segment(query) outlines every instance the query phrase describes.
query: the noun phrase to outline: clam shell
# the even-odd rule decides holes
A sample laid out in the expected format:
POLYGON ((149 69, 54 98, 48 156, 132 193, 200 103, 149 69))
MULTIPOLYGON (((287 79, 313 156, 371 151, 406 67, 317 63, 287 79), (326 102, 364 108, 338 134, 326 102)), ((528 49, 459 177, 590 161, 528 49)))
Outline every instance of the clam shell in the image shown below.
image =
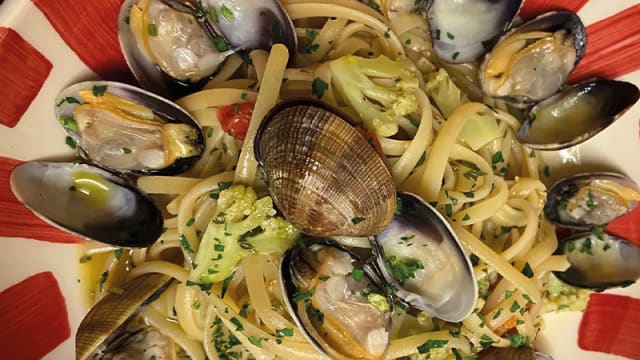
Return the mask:
POLYGON ((91 308, 78 327, 75 340, 76 344, 76 359, 87 359, 98 350, 102 349, 114 340, 118 339, 122 334, 118 330, 124 327, 129 320, 134 318, 143 306, 151 302, 154 297, 165 289, 170 283, 170 277, 162 274, 146 274, 130 281, 122 287, 123 292, 119 293, 110 292, 91 308))
POLYGON ((309 101, 298 101, 281 104, 273 109, 264 120, 257 134, 254 147, 256 158, 260 164, 270 193, 278 207, 288 220, 304 233, 315 236, 360 236, 377 234, 390 222, 394 212, 396 201, 395 187, 391 175, 384 162, 371 145, 338 113, 317 102, 309 101))
MULTIPOLYGON (((104 168, 120 173, 170 175, 182 172, 191 167, 200 157, 204 149, 204 135, 200 126, 190 114, 176 104, 150 92, 137 87, 122 83, 107 81, 86 81, 74 84, 62 90, 55 100, 55 113, 65 130, 78 146, 80 155, 84 158, 104 168), (90 152, 83 147, 83 130, 76 126, 65 125, 69 119, 73 119, 76 108, 82 104, 82 99, 78 93, 84 90, 91 90, 98 98, 107 94, 122 98, 152 110, 156 117, 160 119, 166 124, 183 124, 189 126, 193 131, 193 137, 191 145, 198 155, 183 157, 177 157, 172 163, 159 167, 146 166, 144 161, 138 162, 131 166, 122 166, 121 163, 133 163, 128 158, 133 157, 144 158, 145 151, 136 152, 136 145, 128 141, 132 139, 144 141, 149 138, 154 139, 148 131, 142 131, 130 127, 125 130, 119 128, 117 132, 111 128, 98 131, 99 119, 91 127, 87 126, 87 130, 92 129, 93 136, 98 137, 101 141, 93 138, 90 152)), ((167 135, 165 131, 164 141, 165 147, 167 135)))

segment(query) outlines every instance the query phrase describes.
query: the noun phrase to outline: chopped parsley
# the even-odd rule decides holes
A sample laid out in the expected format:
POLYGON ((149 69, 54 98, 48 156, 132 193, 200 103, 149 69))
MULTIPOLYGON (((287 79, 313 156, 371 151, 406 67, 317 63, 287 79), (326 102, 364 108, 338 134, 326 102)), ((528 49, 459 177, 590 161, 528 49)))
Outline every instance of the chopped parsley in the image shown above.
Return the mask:
POLYGON ((109 271, 107 270, 102 273, 98 281, 101 292, 102 290, 104 285, 108 277, 109 273, 109 271))
POLYGON ((86 254, 81 257, 80 257, 79 261, 82 265, 82 263, 86 263, 92 260, 92 256, 88 254, 86 254))
POLYGON ((126 147, 122 147, 122 152, 125 154, 129 154, 133 151, 131 149, 126 147))
POLYGON ((534 276, 533 271, 529 263, 527 262, 526 262, 522 270, 522 273, 529 278, 531 278, 534 276))
POLYGON ((76 122, 71 118, 63 116, 62 115, 59 119, 60 124, 65 128, 73 131, 78 130, 78 126, 76 122))
POLYGON ((305 32, 306 39, 310 41, 310 42, 314 40, 318 34, 318 31, 314 29, 306 29, 305 32))
POLYGON ((234 18, 235 20, 235 16, 234 14, 227 6, 223 5, 220 8, 220 14, 229 22, 233 22, 234 18))
POLYGON ((449 340, 427 340, 426 342, 421 345, 418 346, 417 349, 420 354, 424 354, 429 352, 430 350, 438 348, 441 348, 448 344, 449 340))
POLYGON ((366 218, 362 217, 354 217, 351 219, 351 223, 355 225, 356 224, 358 224, 366 220, 366 218))
POLYGON ((220 298, 224 298, 224 297, 233 278, 235 274, 235 271, 232 273, 224 279, 222 284, 220 298))
POLYGON ((494 342, 488 335, 484 334, 483 334, 480 339, 480 346, 481 344, 482 348, 486 348, 492 345, 494 342))
POLYGON ((511 306, 510 308, 510 312, 513 313, 514 313, 520 309, 521 308, 520 304, 516 301, 514 301, 511 306))
POLYGON ((195 222, 195 218, 191 217, 193 218, 190 218, 188 222, 186 224, 187 227, 191 227, 195 222))
POLYGON ((57 105, 58 107, 62 105, 62 104, 66 102, 66 103, 73 104, 80 104, 80 100, 79 102, 75 97, 64 97, 57 105))
POLYGON ((180 243, 183 249, 188 252, 193 253, 193 251, 185 235, 183 234, 181 234, 179 238, 180 243))
POLYGON ((352 277, 355 281, 360 282, 362 281, 364 277, 364 273, 363 269, 354 269, 352 273, 352 277))
POLYGON ((580 253, 586 253, 590 255, 593 255, 592 250, 592 241, 590 237, 586 237, 583 241, 580 248, 580 253))
POLYGON ((116 260, 120 260, 123 253, 123 249, 121 248, 119 248, 114 250, 114 255, 116 259, 116 260))
POLYGON ((218 51, 223 52, 229 50, 229 45, 224 37, 220 36, 215 36, 213 39, 214 45, 218 51))
POLYGON ((593 195, 592 195, 591 191, 587 191, 586 195, 587 197, 586 204, 589 209, 595 209, 597 206, 593 199, 593 195))
POLYGON ((320 279, 319 280, 323 281, 327 281, 330 277, 331 276, 322 276, 318 278, 320 279))
POLYGON ((323 97, 324 93, 329 87, 327 83, 321 79, 317 77, 313 80, 312 85, 312 93, 316 98, 320 99, 323 97))
POLYGON ((470 214, 465 213, 465 214, 462 219, 462 221, 466 221, 471 219, 472 218, 468 215, 470 214))
POLYGON ((77 149, 77 144, 73 138, 69 136, 66 136, 65 141, 66 145, 67 145, 72 149, 77 149))
POLYGON ((222 191, 227 189, 234 183, 230 181, 226 181, 228 182, 220 182, 218 183, 218 187, 219 191, 222 191))
POLYGON ((295 331, 291 328, 286 328, 282 329, 277 329, 276 332, 276 336, 279 337, 289 337, 293 336, 294 332, 295 331))
POLYGON ((411 278, 415 278, 415 271, 420 269, 424 269, 424 266, 421 261, 417 260, 397 261, 397 258, 395 256, 391 256, 387 261, 387 265, 392 274, 399 284, 403 285, 406 280, 411 278))
POLYGON ((148 34, 153 37, 154 37, 158 35, 158 32, 156 24, 152 23, 151 23, 149 24, 148 25, 148 34))
POLYGON ((235 318, 237 317, 232 317, 230 320, 230 322, 236 326, 236 331, 243 331, 244 329, 242 324, 239 319, 235 318))
POLYGON ((501 151, 497 151, 492 157, 492 164, 496 164, 504 162, 504 160, 503 155, 501 151))
POLYGON ((314 294, 315 293, 315 289, 311 289, 311 290, 303 292, 298 292, 294 294, 293 299, 296 302, 304 301, 311 298, 314 294))
POLYGON ((452 40, 455 39, 455 35, 449 32, 446 33, 448 39, 452 40))
POLYGON ((320 46, 321 45, 312 43, 307 45, 302 49, 302 52, 308 54, 312 54, 318 50, 320 46))
POLYGON ((458 59, 456 58, 461 54, 457 51, 452 54, 452 59, 454 60, 458 59))
POLYGON ((94 96, 99 97, 103 96, 106 92, 108 87, 107 85, 94 85, 92 89, 92 92, 94 96))

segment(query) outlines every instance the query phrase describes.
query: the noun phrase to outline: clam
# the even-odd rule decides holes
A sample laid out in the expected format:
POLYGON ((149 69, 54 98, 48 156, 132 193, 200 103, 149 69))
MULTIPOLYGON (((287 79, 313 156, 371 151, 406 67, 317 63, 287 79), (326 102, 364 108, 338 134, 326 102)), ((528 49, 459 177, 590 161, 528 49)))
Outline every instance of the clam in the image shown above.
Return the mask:
POLYGON ((148 247, 162 234, 163 224, 162 215, 151 200, 116 175, 89 164, 71 163, 27 162, 16 167, 12 172, 10 178, 11 188, 17 199, 34 213, 53 225, 79 236, 121 247, 148 247))
POLYGON ((290 222, 304 233, 315 236, 360 236, 377 234, 391 221, 396 203, 395 187, 391 175, 384 162, 371 145, 346 121, 344 116, 320 103, 313 101, 297 101, 279 104, 263 120, 256 137, 254 149, 270 193, 279 209, 290 222))
POLYGON ((468 316, 474 309, 478 296, 477 286, 471 263, 465 254, 458 238, 440 213, 417 196, 409 193, 399 193, 396 214, 390 224, 380 233, 375 235, 374 250, 377 255, 377 266, 384 280, 394 288, 396 296, 415 308, 421 310, 446 321, 457 322, 468 316))
POLYGON ((569 228, 587 230, 596 226, 602 226, 631 211, 640 199, 640 189, 632 180, 620 174, 612 173, 586 173, 572 176, 561 180, 550 187, 547 193, 547 201, 544 208, 544 216, 555 225, 569 228))
POLYGON ((312 344, 322 353, 334 359, 383 359, 390 343, 391 317, 392 303, 370 276, 372 272, 353 255, 338 245, 328 241, 323 244, 315 244, 305 248, 297 247, 286 252, 281 263, 281 282, 285 295, 285 302, 295 322, 312 344))
POLYGON ((584 54, 586 46, 586 33, 584 25, 575 13, 567 11, 556 11, 543 14, 510 31, 501 38, 493 49, 486 56, 480 70, 480 82, 484 92, 488 95, 497 98, 503 98, 517 104, 527 104, 540 101, 551 96, 558 91, 584 54))
MULTIPOLYGON (((171 281, 168 276, 160 274, 146 274, 131 280, 122 287, 121 292, 109 292, 97 303, 90 310, 85 316, 79 326, 75 337, 76 349, 76 359, 82 360, 90 358, 108 358, 115 353, 122 351, 123 345, 129 344, 133 341, 145 340, 154 351, 145 353, 145 359, 157 352, 164 354, 174 351, 172 355, 175 356, 174 345, 171 340, 154 329, 144 325, 135 323, 135 319, 142 309, 167 288, 171 281)), ((141 358, 142 354, 134 346, 128 351, 133 354, 133 358, 141 358)))
POLYGON ((606 128, 622 115, 625 111, 635 104, 640 96, 640 91, 634 84, 620 81, 597 79, 584 82, 564 89, 553 96, 537 104, 530 110, 517 134, 518 139, 524 144, 531 148, 542 150, 556 150, 575 145, 587 140, 606 128))
POLYGON ((496 38, 510 27, 512 21, 522 5, 523 1, 460 0, 456 1, 444 0, 429 0, 427 7, 427 16, 430 26, 434 49, 440 59, 448 62, 463 63, 475 60, 491 48, 496 38))
POLYGON ((147 91, 122 83, 102 81, 93 82, 89 81, 75 84, 63 90, 56 99, 56 115, 69 135, 77 145, 83 157, 106 168, 123 173, 148 174, 176 174, 192 166, 202 153, 204 148, 204 138, 201 128, 189 114, 177 105, 147 91))
POLYGON ((558 248, 558 253, 567 255, 570 266, 565 272, 555 272, 556 276, 563 281, 574 286, 593 289, 601 291, 616 286, 628 286, 635 282, 640 276, 640 249, 632 243, 626 240, 595 229, 593 232, 579 233, 563 241, 558 248))
POLYGON ((221 37, 215 37, 202 27, 202 21, 191 14, 177 11, 160 0, 127 0, 122 3, 118 18, 118 37, 126 60, 135 77, 142 86, 163 96, 175 98, 201 87, 208 78, 217 71, 219 67, 232 52, 221 37))

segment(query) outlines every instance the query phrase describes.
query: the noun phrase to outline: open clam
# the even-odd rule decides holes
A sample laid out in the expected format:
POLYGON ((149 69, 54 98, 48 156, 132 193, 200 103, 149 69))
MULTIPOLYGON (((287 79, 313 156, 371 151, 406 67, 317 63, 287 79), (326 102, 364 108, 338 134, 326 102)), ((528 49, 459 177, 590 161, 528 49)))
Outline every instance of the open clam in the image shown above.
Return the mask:
POLYGON ((201 26, 201 22, 192 15, 175 10, 160 0, 127 0, 122 3, 118 18, 118 36, 122 50, 129 67, 140 84, 145 88, 167 97, 177 97, 183 93, 188 93, 191 86, 195 88, 204 84, 208 77, 216 72, 220 66, 231 53, 223 38, 215 39, 201 26))
POLYGON ((89 81, 75 84, 63 90, 56 99, 55 113, 69 135, 76 143, 83 157, 106 168, 119 172, 142 174, 174 174, 185 170, 196 162, 204 150, 204 138, 201 128, 189 114, 177 105, 147 91, 122 83, 102 81, 93 82, 89 81))
POLYGON ((517 104, 527 104, 539 101, 549 97, 558 91, 584 54, 586 46, 586 31, 580 19, 575 13, 568 11, 553 11, 541 15, 506 33, 486 57, 480 71, 480 82, 484 92, 492 97, 505 99, 517 104))
POLYGON ((633 83, 611 80, 597 79, 584 82, 564 89, 555 95, 537 104, 530 110, 517 134, 518 139, 524 144, 531 148, 542 150, 557 150, 578 144, 592 137, 610 125, 621 116, 628 109, 635 104, 640 96, 640 91, 633 83))
POLYGON ((478 295, 477 286, 472 266, 457 237, 440 213, 417 196, 409 193, 399 193, 396 214, 390 224, 380 233, 375 235, 374 250, 377 255, 378 268, 385 281, 393 287, 397 296, 413 307, 447 321, 459 322, 472 312, 476 304, 478 295))
MULTIPOLYGON (((144 353, 147 358, 155 353, 166 355, 173 350, 172 358, 176 357, 172 341, 154 330, 140 324, 131 324, 143 308, 167 288, 171 281, 168 276, 160 274, 147 274, 134 279, 123 286, 121 293, 109 292, 98 303, 93 306, 83 319, 78 328, 75 339, 76 347, 76 359, 80 360, 98 358, 108 358, 118 352, 122 351, 122 347, 133 341, 140 341, 142 337, 148 336, 147 345, 152 351, 144 353)), ((132 358, 140 358, 143 353, 131 348, 132 358)))
POLYGON ((443 61, 458 63, 473 61, 482 55, 491 47, 498 36, 508 29, 524 1, 503 1, 469 0, 454 1, 446 0, 429 0, 427 7, 427 13, 435 52, 443 61))
POLYGON ((12 191, 20 202, 36 214, 53 225, 77 235, 105 243, 123 247, 146 247, 155 242, 162 232, 163 224, 162 215, 153 202, 118 176, 97 167, 88 164, 68 163, 26 162, 13 169, 10 179, 12 191))
POLYGON ((360 236, 377 234, 391 221, 396 203, 395 187, 389 171, 372 146, 339 113, 315 101, 296 101, 277 105, 264 119, 255 140, 255 155, 261 167, 270 193, 279 209, 290 222, 304 233, 315 236, 360 236))
POLYGON ((630 179, 620 174, 610 173, 588 173, 576 175, 560 180, 549 188, 547 195, 547 199, 544 209, 544 215, 551 222, 558 226, 576 229, 587 230, 597 226, 604 225, 632 210, 640 199, 640 191, 637 185, 630 179))
POLYGON ((281 265, 281 283, 284 287, 285 301, 296 323, 313 345, 322 353, 334 359, 383 359, 390 342, 391 318, 392 305, 390 300, 370 277, 371 271, 353 255, 338 245, 325 240, 324 244, 315 244, 305 248, 295 248, 288 251, 283 258, 281 265))
POLYGON ((571 265, 565 272, 555 272, 556 276, 563 281, 574 286, 593 289, 601 291, 615 286, 629 286, 640 278, 640 248, 628 241, 606 233, 594 230, 593 232, 579 233, 563 241, 558 248, 558 253, 565 254, 571 265))

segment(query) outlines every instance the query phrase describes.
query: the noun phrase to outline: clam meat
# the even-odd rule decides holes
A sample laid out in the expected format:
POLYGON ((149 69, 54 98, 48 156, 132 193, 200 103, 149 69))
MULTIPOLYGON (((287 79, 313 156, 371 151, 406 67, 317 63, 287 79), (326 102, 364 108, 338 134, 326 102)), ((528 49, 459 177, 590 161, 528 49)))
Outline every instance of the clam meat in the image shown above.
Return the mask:
POLYGON ((135 188, 130 186, 120 177, 97 167, 88 164, 70 163, 26 162, 16 167, 12 172, 10 178, 11 188, 17 199, 34 213, 53 225, 79 236, 121 247, 146 247, 155 242, 163 231, 162 215, 153 202, 135 188))
POLYGON ((417 196, 409 193, 398 193, 398 209, 391 223, 380 233, 375 235, 374 250, 377 254, 378 267, 385 281, 392 285, 397 296, 415 308, 447 321, 457 322, 469 315, 476 304, 478 294, 476 282, 471 265, 457 237, 444 218, 433 208, 417 196))
POLYGON ((119 39, 125 58, 135 77, 145 88, 166 95, 171 87, 167 82, 174 81, 187 87, 205 80, 217 71, 220 66, 232 52, 222 37, 216 37, 208 32, 193 15, 178 11, 170 7, 160 0, 127 0, 122 4, 119 16, 119 39))
POLYGON ((570 266, 566 271, 554 273, 558 278, 571 285, 579 287, 601 290, 617 286, 628 286, 635 282, 640 276, 640 249, 631 242, 604 232, 594 230, 593 232, 580 233, 563 241, 558 248, 559 253, 567 255, 570 266))
POLYGON ((318 350, 334 359, 383 359, 390 342, 391 314, 391 302, 369 277, 369 273, 351 254, 337 246, 315 244, 305 248, 294 248, 286 253, 281 264, 281 280, 286 295, 285 300, 292 316, 305 335, 318 350))
POLYGON ((147 274, 136 278, 124 284, 121 292, 109 292, 89 310, 79 325, 75 338, 76 358, 80 360, 97 358, 102 359, 134 359, 149 358, 153 355, 158 359, 176 359, 176 346, 172 340, 144 322, 139 316, 141 310, 168 287, 172 280, 168 276, 160 274, 147 274))
POLYGON ((486 57, 481 68, 480 81, 484 92, 492 97, 508 99, 516 103, 528 103, 540 101, 552 95, 558 91, 584 54, 586 43, 586 34, 584 26, 577 15, 568 11, 556 11, 543 14, 506 33, 486 57))
POLYGON ((524 1, 513 1, 463 0, 452 1, 448 0, 430 0, 428 5, 427 16, 430 26, 434 49, 439 58, 447 62, 460 63, 472 61, 483 55, 494 42, 495 38, 508 29, 524 1), (472 17, 474 21, 469 21, 472 17))
POLYGON ((605 225, 632 210, 640 199, 640 191, 637 185, 630 179, 622 175, 613 173, 589 173, 575 175, 561 180, 548 189, 547 200, 544 209, 544 214, 547 219, 556 225, 576 229, 589 229, 595 226, 605 225))
POLYGON ((356 129, 346 121, 346 117, 320 103, 312 101, 295 101, 280 104, 270 111, 263 121, 256 136, 254 149, 270 193, 279 209, 290 222, 304 233, 315 236, 360 236, 377 234, 390 222, 395 208, 396 198, 395 186, 389 171, 381 157, 356 129))
POLYGON ((204 139, 201 128, 189 114, 176 105, 153 94, 129 85, 119 83, 118 82, 84 82, 73 85, 63 90, 56 100, 56 115, 69 135, 76 143, 84 157, 102 166, 117 171, 151 174, 155 173, 172 174, 185 170, 199 158, 203 150, 204 139))
POLYGON ((640 91, 634 84, 622 81, 595 79, 568 87, 549 98, 537 104, 528 112, 517 134, 518 139, 524 144, 531 148, 542 150, 557 150, 578 144, 589 139, 610 125, 635 104, 640 96, 640 91))

